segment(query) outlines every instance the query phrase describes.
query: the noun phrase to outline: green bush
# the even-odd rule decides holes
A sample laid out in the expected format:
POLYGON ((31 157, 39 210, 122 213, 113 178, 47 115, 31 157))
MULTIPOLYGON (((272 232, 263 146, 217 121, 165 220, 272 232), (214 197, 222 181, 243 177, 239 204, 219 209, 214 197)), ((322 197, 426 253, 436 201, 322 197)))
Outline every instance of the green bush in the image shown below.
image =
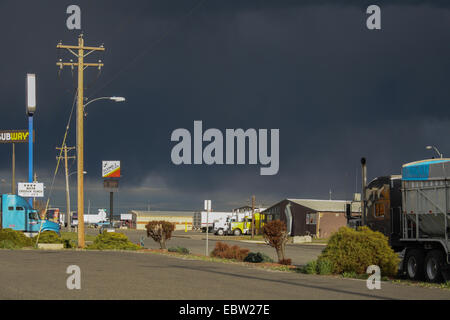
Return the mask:
POLYGON ((333 273, 333 263, 329 260, 325 258, 317 261, 317 270, 318 274, 323 275, 328 275, 333 273))
POLYGON ((244 258, 244 262, 257 263, 262 263, 266 262, 273 263, 273 261, 270 257, 263 253, 259 252, 253 253, 255 252, 251 252, 249 253, 248 253, 247 257, 244 258))
POLYGON ((307 274, 317 274, 317 261, 315 260, 308 262, 304 268, 303 267, 303 272, 307 274))
POLYGON ((52 231, 43 231, 45 232, 41 232, 40 235, 35 235, 37 236, 33 237, 33 243, 37 243, 36 242, 39 236, 39 243, 56 244, 64 243, 64 241, 56 232, 52 231))
POLYGON ((176 247, 172 247, 167 250, 170 252, 176 252, 182 254, 188 254, 190 253, 189 249, 182 247, 178 246, 176 247))
POLYGON ((0 249, 15 249, 19 247, 12 241, 10 240, 1 240, 0 243, 0 249))
POLYGON ((16 249, 17 248, 28 247, 33 246, 33 242, 31 238, 27 237, 23 232, 10 229, 1 229, 0 232, 0 241, 8 241, 3 245, 14 245, 16 249))
POLYGON ((128 237, 122 233, 110 232, 105 231, 97 236, 92 244, 87 246, 87 249, 106 250, 137 250, 141 248, 141 247, 129 241, 128 237))
POLYGON ((366 227, 362 227, 357 230, 346 227, 342 227, 330 237, 328 244, 319 257, 318 262, 326 260, 332 263, 332 273, 339 274, 355 272, 357 274, 365 274, 368 266, 372 265, 376 265, 380 267, 382 275, 388 276, 392 276, 397 274, 399 259, 388 243, 388 238, 381 233, 373 231, 366 227))

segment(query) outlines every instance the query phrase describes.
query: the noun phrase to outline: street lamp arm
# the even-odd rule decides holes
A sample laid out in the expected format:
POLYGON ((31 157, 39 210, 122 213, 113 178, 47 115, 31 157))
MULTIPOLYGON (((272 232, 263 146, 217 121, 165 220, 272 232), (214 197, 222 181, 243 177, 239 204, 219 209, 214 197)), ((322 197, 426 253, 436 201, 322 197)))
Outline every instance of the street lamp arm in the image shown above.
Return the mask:
POLYGON ((440 152, 439 151, 435 146, 430 146, 432 145, 428 146, 425 148, 429 150, 433 149, 434 149, 434 151, 441 157, 439 158, 443 158, 443 154, 440 152))
POLYGON ((87 113, 85 112, 85 108, 91 103, 100 100, 113 100, 115 102, 124 102, 126 99, 123 97, 119 97, 114 96, 110 97, 99 97, 89 101, 85 104, 83 106, 83 111, 85 114, 86 117, 87 113))
POLYGON ((88 107, 86 106, 93 102, 100 100, 106 100, 106 99, 110 100, 112 98, 110 97, 98 97, 100 98, 96 98, 92 100, 91 100, 85 104, 84 103, 84 108, 88 107))
POLYGON ((441 159, 442 157, 443 159, 443 154, 439 152, 439 150, 435 147, 433 145, 434 150, 437 152, 441 159))

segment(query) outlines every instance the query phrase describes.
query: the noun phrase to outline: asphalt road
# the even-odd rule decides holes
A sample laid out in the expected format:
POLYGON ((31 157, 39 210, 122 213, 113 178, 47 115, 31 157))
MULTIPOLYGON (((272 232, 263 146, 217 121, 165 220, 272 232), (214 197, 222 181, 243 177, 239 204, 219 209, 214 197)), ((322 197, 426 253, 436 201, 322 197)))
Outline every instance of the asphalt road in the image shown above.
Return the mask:
MULTIPOLYGON (((177 231, 172 238, 166 244, 167 248, 178 246, 181 246, 189 249, 192 253, 201 254, 206 254, 206 246, 205 233, 191 232, 186 233, 177 231), (186 237, 193 237, 194 239, 188 238, 186 237)), ((308 262, 317 258, 325 246, 319 245, 312 245, 290 244, 286 246, 286 254, 287 258, 291 258, 294 265, 304 265, 308 262)), ((233 236, 230 236, 228 241, 220 240, 231 245, 236 245, 248 249, 253 252, 261 252, 266 254, 275 261, 277 261, 276 251, 271 247, 264 243, 251 243, 240 241, 233 241, 233 236)), ((159 249, 159 244, 152 239, 147 237, 145 231, 137 230, 117 230, 127 235, 130 240, 135 243, 139 243, 141 237, 144 236, 144 243, 146 248, 159 249)), ((209 253, 214 249, 215 243, 219 240, 213 240, 209 239, 209 253)), ((94 235, 98 234, 98 230, 92 229, 87 229, 87 233, 94 235)))
POLYGON ((365 281, 346 279, 328 276, 307 275, 263 270, 244 266, 193 260, 185 260, 178 258, 146 253, 126 252, 76 251, 0 250, 0 299, 136 299, 225 299, 229 300, 254 299, 384 299, 450 299, 450 290, 423 288, 382 282, 381 290, 368 290, 365 281), (69 290, 66 286, 68 275, 65 271, 69 265, 78 265, 81 270, 81 290, 69 290))

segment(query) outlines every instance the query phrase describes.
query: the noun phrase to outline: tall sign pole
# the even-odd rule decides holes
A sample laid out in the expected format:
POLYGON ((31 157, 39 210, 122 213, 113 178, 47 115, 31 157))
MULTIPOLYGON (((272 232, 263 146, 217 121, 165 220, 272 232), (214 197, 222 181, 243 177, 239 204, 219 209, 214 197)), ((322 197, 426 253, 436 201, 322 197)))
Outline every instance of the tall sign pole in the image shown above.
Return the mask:
POLYGON ((16 192, 15 181, 15 143, 12 143, 12 191, 11 189, 13 196, 16 192))
POLYGON ((206 226, 206 244, 205 255, 208 256, 209 256, 209 213, 211 209, 211 200, 205 200, 204 203, 204 209, 205 209, 207 213, 206 226))
POLYGON ((57 46, 58 49, 66 49, 78 58, 78 62, 64 62, 60 61, 56 63, 61 69, 65 66, 76 67, 78 68, 78 80, 77 103, 77 135, 77 143, 76 147, 77 153, 77 203, 78 225, 78 246, 83 249, 85 245, 84 228, 84 158, 84 130, 83 126, 84 114, 84 78, 84 69, 88 67, 97 67, 100 69, 103 65, 103 63, 84 63, 84 57, 95 51, 103 51, 106 49, 102 46, 98 47, 85 47, 84 44, 83 34, 80 34, 78 41, 78 46, 70 46, 59 43, 57 46), (88 51, 85 55, 85 50, 88 51))
POLYGON ((252 199, 252 221, 251 226, 252 230, 251 233, 251 237, 253 240, 255 233, 255 197, 253 194, 252 199))
MULTIPOLYGON (((33 183, 33 145, 34 141, 33 136, 33 116, 36 110, 36 74, 27 74, 26 83, 27 95, 27 99, 26 112, 28 116, 28 128, 29 134, 28 138, 29 152, 29 163, 28 178, 28 182, 33 183)), ((31 197, 29 200, 31 206, 33 200, 31 197)))

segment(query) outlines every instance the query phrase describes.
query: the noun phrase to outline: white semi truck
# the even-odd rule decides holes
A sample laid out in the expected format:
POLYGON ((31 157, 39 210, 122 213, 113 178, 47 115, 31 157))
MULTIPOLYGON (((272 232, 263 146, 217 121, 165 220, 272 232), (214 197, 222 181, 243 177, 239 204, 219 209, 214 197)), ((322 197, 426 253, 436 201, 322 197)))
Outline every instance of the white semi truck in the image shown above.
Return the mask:
POLYGON ((204 232, 206 232, 206 231, 208 227, 208 231, 212 231, 215 222, 216 222, 222 219, 225 219, 233 214, 232 212, 215 212, 213 211, 208 214, 205 210, 200 212, 195 212, 193 216, 193 228, 196 230, 200 230, 204 232))

